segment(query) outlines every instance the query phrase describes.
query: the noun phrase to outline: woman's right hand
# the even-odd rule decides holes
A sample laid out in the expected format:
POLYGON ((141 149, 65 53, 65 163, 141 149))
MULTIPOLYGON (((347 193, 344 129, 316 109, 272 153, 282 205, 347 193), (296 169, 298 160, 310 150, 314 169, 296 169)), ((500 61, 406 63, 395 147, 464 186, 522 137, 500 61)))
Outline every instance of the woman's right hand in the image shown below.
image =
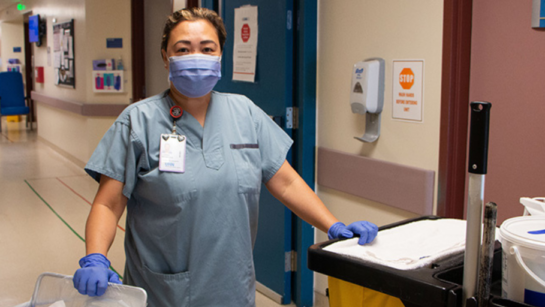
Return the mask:
POLYGON ((119 277, 116 273, 109 269, 110 265, 110 261, 103 255, 98 253, 90 254, 80 259, 79 263, 81 268, 76 271, 73 278, 74 287, 77 289, 80 294, 92 296, 102 296, 105 292, 108 286, 108 282, 121 284, 119 277))

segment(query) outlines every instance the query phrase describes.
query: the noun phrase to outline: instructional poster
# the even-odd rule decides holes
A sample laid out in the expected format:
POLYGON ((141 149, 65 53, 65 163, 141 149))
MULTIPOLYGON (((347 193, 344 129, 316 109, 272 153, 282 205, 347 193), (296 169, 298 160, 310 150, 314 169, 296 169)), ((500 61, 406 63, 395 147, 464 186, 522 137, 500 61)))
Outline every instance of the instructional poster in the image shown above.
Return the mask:
POLYGON ((403 120, 422 122, 423 118, 423 84, 424 80, 423 76, 424 68, 424 60, 394 60, 393 63, 393 118, 403 120))
POLYGON ((256 6, 247 5, 235 9, 234 40, 233 65, 233 81, 255 82, 256 63, 256 59, 258 36, 258 7, 256 6))
POLYGON ((124 82, 124 71, 120 70, 108 70, 98 71, 94 70, 92 73, 92 77, 94 85, 93 91, 99 93, 124 93, 124 88, 123 84, 124 82))
POLYGON ((71 21, 61 23, 53 24, 53 63, 55 74, 55 84, 69 86, 75 88, 75 70, 74 47, 74 20, 69 20, 71 21))

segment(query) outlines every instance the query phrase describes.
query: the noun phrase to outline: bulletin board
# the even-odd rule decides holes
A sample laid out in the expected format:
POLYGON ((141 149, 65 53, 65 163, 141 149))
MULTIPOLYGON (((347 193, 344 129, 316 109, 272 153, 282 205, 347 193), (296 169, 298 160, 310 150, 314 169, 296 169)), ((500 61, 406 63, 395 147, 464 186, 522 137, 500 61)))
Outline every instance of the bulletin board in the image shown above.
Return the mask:
POLYGON ((74 42, 74 21, 73 19, 69 21, 53 24, 53 43, 54 69, 55 77, 54 75, 55 84, 75 88, 75 65, 74 42))

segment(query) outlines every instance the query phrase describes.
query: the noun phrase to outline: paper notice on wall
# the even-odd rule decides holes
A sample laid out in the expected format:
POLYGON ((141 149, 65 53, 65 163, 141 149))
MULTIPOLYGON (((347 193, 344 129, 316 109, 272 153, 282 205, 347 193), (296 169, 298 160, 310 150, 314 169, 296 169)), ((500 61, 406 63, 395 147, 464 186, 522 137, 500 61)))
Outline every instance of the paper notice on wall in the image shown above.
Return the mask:
POLYGON ((54 62, 53 67, 57 68, 61 67, 62 59, 62 54, 60 53, 54 53, 54 62))
POLYGON ((393 110, 392 117, 396 119, 421 122, 423 121, 423 86, 424 80, 423 76, 424 70, 424 60, 393 60, 393 110))
POLYGON ((61 49, 61 34, 59 30, 55 29, 53 33, 53 51, 55 52, 59 52, 61 49))
POLYGON ((235 9, 234 45, 233 58, 233 80, 236 81, 255 82, 256 62, 256 58, 258 38, 258 7, 248 5, 235 9))

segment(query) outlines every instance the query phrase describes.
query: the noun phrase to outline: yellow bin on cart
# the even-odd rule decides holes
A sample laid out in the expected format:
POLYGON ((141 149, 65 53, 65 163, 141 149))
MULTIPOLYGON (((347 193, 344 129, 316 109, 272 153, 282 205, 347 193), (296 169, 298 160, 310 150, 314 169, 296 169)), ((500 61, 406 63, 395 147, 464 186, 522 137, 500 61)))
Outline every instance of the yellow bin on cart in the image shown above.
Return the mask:
POLYGON ((329 297, 330 307, 404 307, 404 304, 398 298, 351 283, 338 279, 332 277, 328 277, 329 297))

